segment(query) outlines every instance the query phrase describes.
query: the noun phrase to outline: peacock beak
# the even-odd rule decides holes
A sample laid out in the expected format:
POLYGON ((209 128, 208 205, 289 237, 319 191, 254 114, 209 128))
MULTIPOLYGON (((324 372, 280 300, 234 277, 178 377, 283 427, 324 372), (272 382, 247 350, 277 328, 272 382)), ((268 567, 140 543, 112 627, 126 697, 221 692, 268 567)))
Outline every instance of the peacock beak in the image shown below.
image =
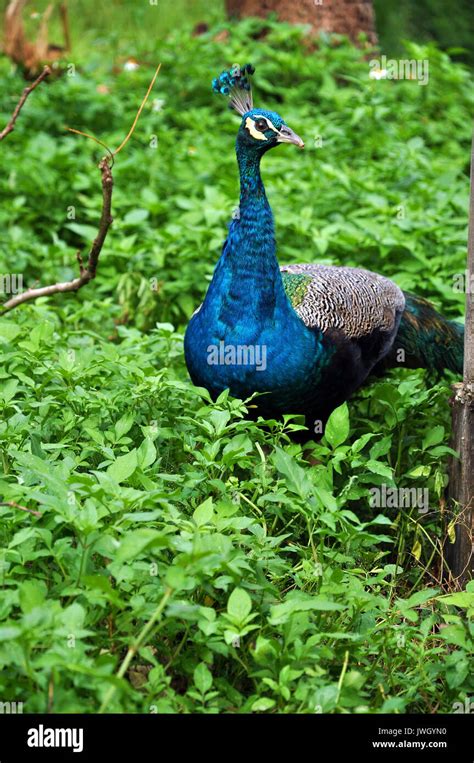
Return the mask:
POLYGON ((282 143, 288 143, 293 144, 302 149, 303 149, 305 144, 301 138, 292 130, 287 125, 283 125, 278 133, 277 142, 282 143))

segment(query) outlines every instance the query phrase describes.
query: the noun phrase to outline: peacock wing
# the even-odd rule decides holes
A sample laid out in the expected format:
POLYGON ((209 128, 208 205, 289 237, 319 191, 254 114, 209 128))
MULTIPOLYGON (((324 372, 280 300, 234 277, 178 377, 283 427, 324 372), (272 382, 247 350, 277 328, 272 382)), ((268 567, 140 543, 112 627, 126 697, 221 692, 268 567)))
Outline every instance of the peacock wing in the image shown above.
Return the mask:
POLYGON ((370 335, 377 330, 389 335, 396 331, 401 314, 405 307, 405 296, 396 284, 384 277, 372 272, 357 268, 304 264, 285 265, 280 268, 286 292, 294 309, 307 327, 317 327, 324 333, 332 329, 339 331, 349 339, 361 339, 370 335))

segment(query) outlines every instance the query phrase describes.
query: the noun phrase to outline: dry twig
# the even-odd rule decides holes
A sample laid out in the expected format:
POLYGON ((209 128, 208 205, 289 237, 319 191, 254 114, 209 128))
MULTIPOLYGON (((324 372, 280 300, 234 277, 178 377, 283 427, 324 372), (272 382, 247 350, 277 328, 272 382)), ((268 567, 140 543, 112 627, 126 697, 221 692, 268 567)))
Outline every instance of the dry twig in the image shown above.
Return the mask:
POLYGON ((30 509, 19 504, 13 501, 9 501, 7 502, 0 502, 0 506, 6 506, 11 508, 15 508, 32 514, 38 517, 42 516, 41 512, 30 509))
POLYGON ((111 206, 113 186, 113 178, 111 168, 109 164, 109 160, 106 156, 99 163, 102 179, 103 202, 98 234, 92 245, 88 257, 87 264, 84 268, 82 256, 78 251, 77 256, 81 275, 71 281, 54 283, 47 286, 29 289, 13 297, 2 305, 0 314, 4 314, 21 304, 41 297, 55 295, 53 294, 77 291, 95 277, 100 253, 109 229, 113 219, 111 215, 111 206))
POLYGON ((32 84, 24 89, 22 94, 7 125, 0 133, 0 142, 10 133, 14 130, 16 121, 28 97, 31 93, 45 78, 51 74, 51 70, 49 66, 45 66, 42 72, 32 84))
MULTIPOLYGON (((71 128, 67 128, 72 132, 83 135, 94 140, 105 148, 109 155, 103 158, 98 165, 101 172, 103 201, 98 233, 90 249, 86 267, 79 251, 76 256, 79 264, 80 273, 78 277, 66 282, 59 282, 42 287, 30 288, 6 301, 0 308, 0 316, 21 304, 41 297, 53 295, 57 293, 73 292, 77 291, 95 277, 100 253, 112 222, 111 209, 113 186, 112 168, 115 155, 122 149, 131 137, 160 70, 161 63, 155 72, 153 79, 142 102, 129 132, 124 140, 117 150, 113 152, 103 142, 92 136, 71 128)), ((30 88, 26 88, 7 126, 0 135, 0 140, 13 130, 15 122, 21 109, 29 94, 49 72, 47 66, 44 71, 30 88)))

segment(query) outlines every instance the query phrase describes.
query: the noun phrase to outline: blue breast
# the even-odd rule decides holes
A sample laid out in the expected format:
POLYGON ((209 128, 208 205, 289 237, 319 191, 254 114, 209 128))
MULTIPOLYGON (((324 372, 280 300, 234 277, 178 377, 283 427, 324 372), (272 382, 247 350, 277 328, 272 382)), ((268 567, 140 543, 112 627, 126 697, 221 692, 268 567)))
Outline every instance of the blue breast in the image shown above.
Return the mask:
POLYGON ((219 312, 214 302, 203 306, 190 322, 185 338, 185 356, 189 372, 194 383, 207 388, 214 397, 228 387, 234 396, 245 398, 256 392, 267 393, 268 399, 262 401, 262 407, 267 410, 283 411, 288 410, 304 412, 314 395, 321 378, 324 350, 318 333, 305 328, 298 317, 294 321, 280 310, 275 310, 271 320, 258 322, 245 315, 233 326, 227 325, 221 320, 212 318, 219 312))

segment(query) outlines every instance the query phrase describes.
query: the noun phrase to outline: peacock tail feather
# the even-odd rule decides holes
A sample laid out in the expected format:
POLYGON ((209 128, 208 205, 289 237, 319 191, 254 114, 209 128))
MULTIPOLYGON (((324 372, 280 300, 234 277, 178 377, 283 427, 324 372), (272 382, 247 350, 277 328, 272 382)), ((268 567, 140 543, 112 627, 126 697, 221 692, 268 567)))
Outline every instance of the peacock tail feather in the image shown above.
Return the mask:
POLYGON ((387 368, 403 365, 409 368, 427 368, 431 373, 440 374, 446 369, 460 375, 463 373, 464 348, 464 326, 457 322, 448 320, 435 310, 432 304, 423 298, 404 292, 406 306, 401 318, 399 329, 394 342, 393 347, 386 359, 385 366, 387 368))

